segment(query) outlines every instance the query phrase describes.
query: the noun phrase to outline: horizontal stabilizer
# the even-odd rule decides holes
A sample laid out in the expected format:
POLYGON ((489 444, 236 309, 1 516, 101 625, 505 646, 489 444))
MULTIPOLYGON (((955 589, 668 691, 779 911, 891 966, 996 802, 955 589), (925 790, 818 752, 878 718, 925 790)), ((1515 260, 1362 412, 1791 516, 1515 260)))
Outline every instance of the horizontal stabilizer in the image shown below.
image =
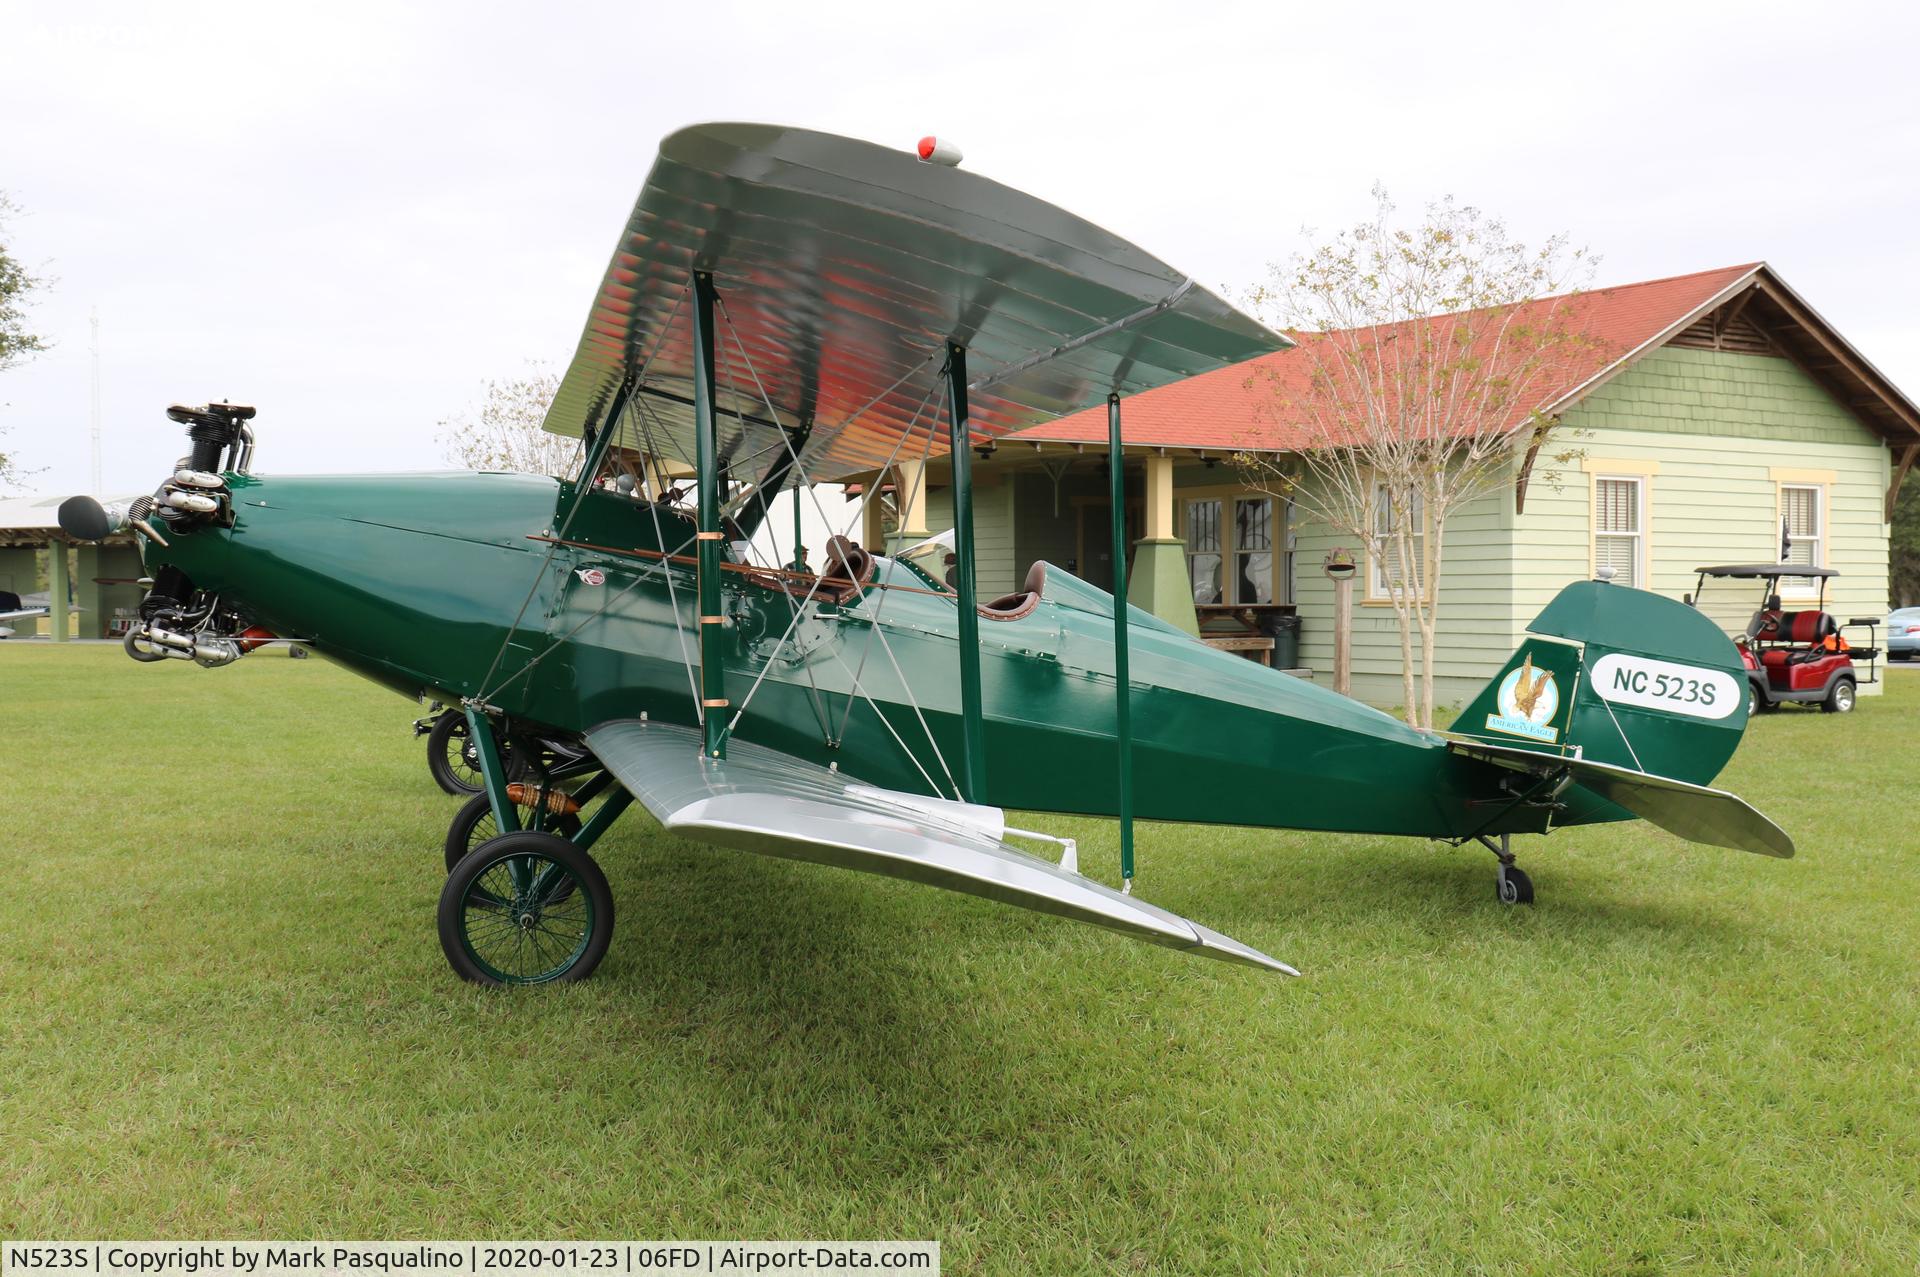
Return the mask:
POLYGON ((1794 844, 1786 832, 1749 804, 1731 793, 1601 762, 1552 755, 1518 747, 1454 739, 1448 745, 1455 752, 1509 769, 1544 775, 1564 768, 1577 784, 1624 809, 1689 841, 1783 858, 1794 856, 1794 844))
POLYGON ((601 762, 670 831, 718 846, 876 873, 958 891, 1102 926, 1154 943, 1293 975, 1298 971, 1232 939, 1020 850, 1003 840, 1004 821, 998 809, 921 797, 861 784, 830 770, 764 747, 732 740, 725 761, 705 758, 695 728, 623 719, 587 731, 586 742, 601 762))

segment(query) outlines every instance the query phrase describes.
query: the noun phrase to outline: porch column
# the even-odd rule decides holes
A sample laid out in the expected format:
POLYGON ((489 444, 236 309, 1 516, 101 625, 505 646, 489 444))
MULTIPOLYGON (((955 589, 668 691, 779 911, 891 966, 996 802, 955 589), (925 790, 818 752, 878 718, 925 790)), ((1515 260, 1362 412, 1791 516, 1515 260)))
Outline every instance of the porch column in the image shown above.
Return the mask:
POLYGON ((67 554, 68 546, 64 541, 54 540, 49 546, 49 633, 52 641, 61 642, 68 640, 71 618, 69 607, 69 578, 67 554))
POLYGON ((881 470, 874 473, 862 506, 860 544, 866 548, 877 549, 885 545, 886 541, 883 495, 883 489, 888 480, 887 471, 881 470))
POLYGON ((98 583, 98 578, 107 575, 104 565, 105 556, 99 545, 84 545, 77 548, 75 556, 75 595, 80 608, 77 636, 88 638, 101 638, 105 636, 106 624, 104 603, 106 588, 98 583))
POLYGON ((1149 453, 1145 459, 1145 523, 1143 539, 1135 544, 1134 562, 1127 595, 1127 601, 1197 636, 1198 630, 1186 560, 1184 543, 1174 535, 1173 457, 1149 453))
POLYGON ((886 539, 887 552, 893 553, 924 540, 932 534, 926 527, 926 490, 925 461, 917 459, 899 462, 896 468, 896 505, 900 515, 900 526, 886 539))

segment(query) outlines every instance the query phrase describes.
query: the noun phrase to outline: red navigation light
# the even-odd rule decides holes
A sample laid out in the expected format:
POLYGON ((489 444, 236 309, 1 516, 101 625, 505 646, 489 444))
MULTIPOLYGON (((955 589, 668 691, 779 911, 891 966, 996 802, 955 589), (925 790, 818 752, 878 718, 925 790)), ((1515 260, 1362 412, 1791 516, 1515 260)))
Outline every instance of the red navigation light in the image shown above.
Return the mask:
POLYGON ((957 146, 931 135, 921 138, 917 145, 917 154, 921 160, 946 166, 956 166, 963 160, 963 154, 957 146))

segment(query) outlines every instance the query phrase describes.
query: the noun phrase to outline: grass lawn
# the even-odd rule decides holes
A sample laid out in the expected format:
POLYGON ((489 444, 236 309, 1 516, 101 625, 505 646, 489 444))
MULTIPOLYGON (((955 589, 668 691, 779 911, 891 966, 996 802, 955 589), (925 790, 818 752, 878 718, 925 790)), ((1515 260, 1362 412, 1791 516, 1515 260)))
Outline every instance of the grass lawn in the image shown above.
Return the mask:
MULTIPOLYGON (((1513 910, 1494 901, 1492 857, 1385 839, 1143 826, 1141 894, 1301 966, 1298 982, 1215 964, 967 897, 671 840, 636 810, 598 848, 621 908, 611 955, 584 986, 488 992, 455 981, 432 930, 450 800, 430 784, 408 704, 325 663, 258 655, 225 670, 134 665, 115 648, 0 645, 6 830, 0 869, 0 1235, 16 1237, 937 1237, 949 1272, 1913 1272, 1920 1261, 1920 826, 1914 806, 1920 675, 1900 670, 1849 719, 1787 710, 1758 721, 1721 783, 1753 799, 1800 840, 1793 862, 1688 846, 1638 823, 1524 841, 1540 904, 1513 910)), ((1115 878, 1112 824, 1033 818, 1082 838, 1082 867, 1115 878)))

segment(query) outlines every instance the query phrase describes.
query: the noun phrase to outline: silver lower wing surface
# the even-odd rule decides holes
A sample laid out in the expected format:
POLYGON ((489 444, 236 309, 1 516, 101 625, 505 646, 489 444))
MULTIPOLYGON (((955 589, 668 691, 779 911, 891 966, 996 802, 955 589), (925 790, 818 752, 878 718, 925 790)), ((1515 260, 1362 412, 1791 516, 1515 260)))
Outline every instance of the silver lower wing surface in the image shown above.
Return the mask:
POLYGON ((729 742, 725 761, 704 758, 696 729, 639 720, 619 720, 591 729, 584 739, 603 765, 670 831, 718 846, 883 874, 1087 922, 1157 944, 1293 975, 1299 972, 1249 946, 1013 847, 1005 840, 1003 816, 996 808, 932 799, 869 786, 780 752, 737 740, 729 742))

